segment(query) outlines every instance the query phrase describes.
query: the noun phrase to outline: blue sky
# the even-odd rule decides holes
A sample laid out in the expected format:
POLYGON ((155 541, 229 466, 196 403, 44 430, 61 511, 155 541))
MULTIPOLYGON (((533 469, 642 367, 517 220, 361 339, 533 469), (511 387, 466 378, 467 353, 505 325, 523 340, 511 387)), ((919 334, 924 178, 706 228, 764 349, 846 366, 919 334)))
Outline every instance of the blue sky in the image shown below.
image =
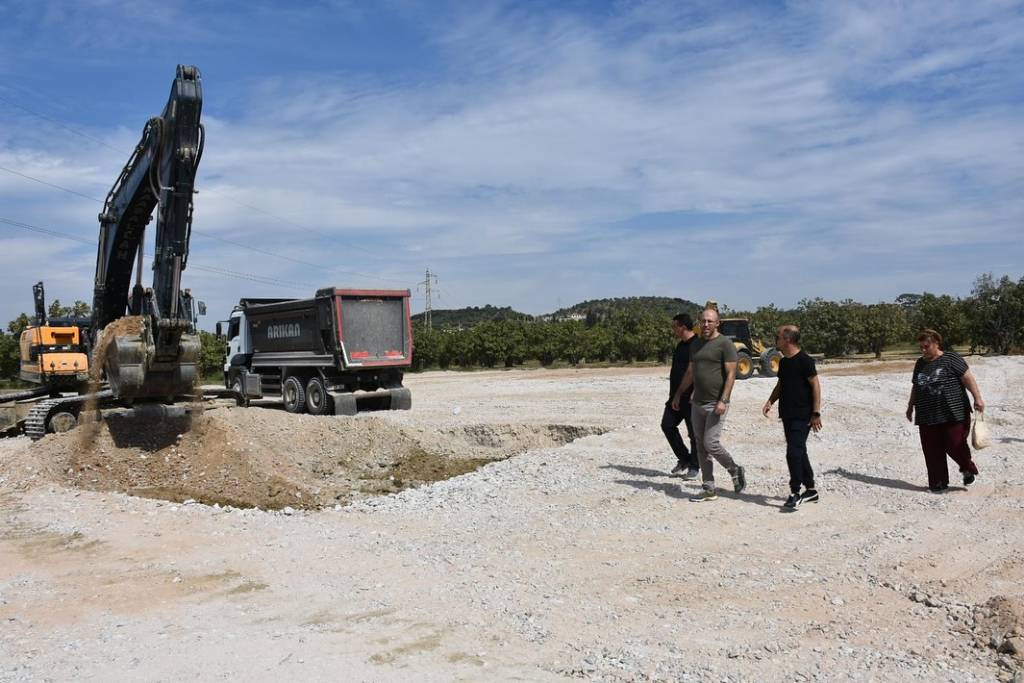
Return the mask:
POLYGON ((163 109, 177 63, 196 64, 202 72, 207 145, 198 179, 191 261, 183 282, 211 306, 206 328, 242 296, 303 296, 325 285, 416 289, 428 267, 440 278, 439 308, 491 304, 539 314, 589 298, 648 294, 718 300, 734 308, 792 304, 808 296, 876 302, 920 290, 966 295, 978 273, 1024 275, 1024 2, 741 3, 627 2, 408 2, 210 3, 103 0, 0 3, 0 312, 2 323, 31 308, 31 283, 44 278, 50 298, 91 300, 98 211, 148 118, 163 109), (15 226, 11 222, 72 235, 78 242, 15 226))

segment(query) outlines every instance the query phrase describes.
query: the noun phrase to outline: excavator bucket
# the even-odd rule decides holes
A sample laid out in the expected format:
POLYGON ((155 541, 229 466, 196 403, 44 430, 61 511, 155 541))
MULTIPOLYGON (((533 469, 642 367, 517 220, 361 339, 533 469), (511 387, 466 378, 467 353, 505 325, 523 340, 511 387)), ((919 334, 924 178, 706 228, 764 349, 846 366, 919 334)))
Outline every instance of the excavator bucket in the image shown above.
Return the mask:
POLYGON ((103 367, 111 390, 116 398, 169 398, 193 393, 196 380, 201 345, 197 334, 181 334, 176 357, 161 362, 154 341, 149 317, 129 316, 118 320, 105 328, 93 357, 103 358, 103 367))

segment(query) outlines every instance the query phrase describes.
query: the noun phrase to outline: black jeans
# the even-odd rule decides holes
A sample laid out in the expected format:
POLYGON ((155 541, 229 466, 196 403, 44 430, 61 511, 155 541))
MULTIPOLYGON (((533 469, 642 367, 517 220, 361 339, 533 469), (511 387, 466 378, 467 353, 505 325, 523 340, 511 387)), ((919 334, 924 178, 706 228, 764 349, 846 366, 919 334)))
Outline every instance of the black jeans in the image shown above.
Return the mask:
POLYGON ((808 490, 815 488, 813 471, 809 459, 806 443, 810 430, 809 419, 795 419, 787 418, 782 420, 787 446, 786 458, 790 476, 790 488, 792 493, 799 493, 802 484, 808 490))
POLYGON ((681 403, 679 411, 673 411, 670 400, 666 403, 661 423, 661 428, 667 439, 680 465, 690 469, 699 469, 699 464, 697 458, 697 452, 691 416, 691 405, 688 401, 681 403), (690 445, 688 449, 682 438, 681 434, 678 428, 681 422, 685 422, 690 445))

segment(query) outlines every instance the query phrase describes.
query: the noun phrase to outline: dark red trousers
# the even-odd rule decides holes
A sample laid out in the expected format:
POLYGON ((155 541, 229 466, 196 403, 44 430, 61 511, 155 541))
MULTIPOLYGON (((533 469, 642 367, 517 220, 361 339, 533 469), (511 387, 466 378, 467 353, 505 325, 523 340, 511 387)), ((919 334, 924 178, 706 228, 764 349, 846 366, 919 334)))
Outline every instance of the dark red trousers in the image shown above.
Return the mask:
POLYGON ((968 472, 978 475, 978 469, 972 458, 967 439, 970 429, 970 420, 962 422, 956 422, 931 425, 919 425, 920 437, 927 468, 929 489, 949 486, 949 475, 946 457, 947 455, 957 463, 961 472, 968 472))

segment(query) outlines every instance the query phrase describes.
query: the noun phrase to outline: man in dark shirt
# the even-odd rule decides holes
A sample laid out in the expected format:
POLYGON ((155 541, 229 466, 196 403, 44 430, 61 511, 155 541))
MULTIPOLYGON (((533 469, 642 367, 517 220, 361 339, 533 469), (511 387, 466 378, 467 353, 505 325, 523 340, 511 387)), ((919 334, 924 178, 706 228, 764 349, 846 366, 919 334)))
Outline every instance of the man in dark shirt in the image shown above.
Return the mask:
POLYGON ((670 390, 661 421, 661 427, 677 460, 676 466, 671 470, 671 474, 690 480, 696 479, 700 474, 691 416, 690 396, 692 392, 688 391, 683 395, 678 411, 672 407, 672 400, 686 373, 690 360, 690 346, 696 336, 692 329, 694 320, 687 314, 679 314, 674 317, 671 324, 674 336, 679 340, 674 351, 670 375, 670 390), (689 449, 685 444, 678 428, 681 422, 685 422, 690 444, 689 449))
POLYGON ((784 505, 785 510, 794 511, 804 503, 817 502, 819 498, 814 482, 814 477, 805 443, 811 430, 818 432, 821 428, 820 400, 821 394, 814 360, 799 347, 800 333, 796 325, 786 325, 779 328, 775 345, 783 355, 780 364, 777 383, 762 412, 767 417, 772 406, 778 399, 780 403, 779 414, 782 421, 787 445, 787 464, 789 469, 791 494, 784 505))

